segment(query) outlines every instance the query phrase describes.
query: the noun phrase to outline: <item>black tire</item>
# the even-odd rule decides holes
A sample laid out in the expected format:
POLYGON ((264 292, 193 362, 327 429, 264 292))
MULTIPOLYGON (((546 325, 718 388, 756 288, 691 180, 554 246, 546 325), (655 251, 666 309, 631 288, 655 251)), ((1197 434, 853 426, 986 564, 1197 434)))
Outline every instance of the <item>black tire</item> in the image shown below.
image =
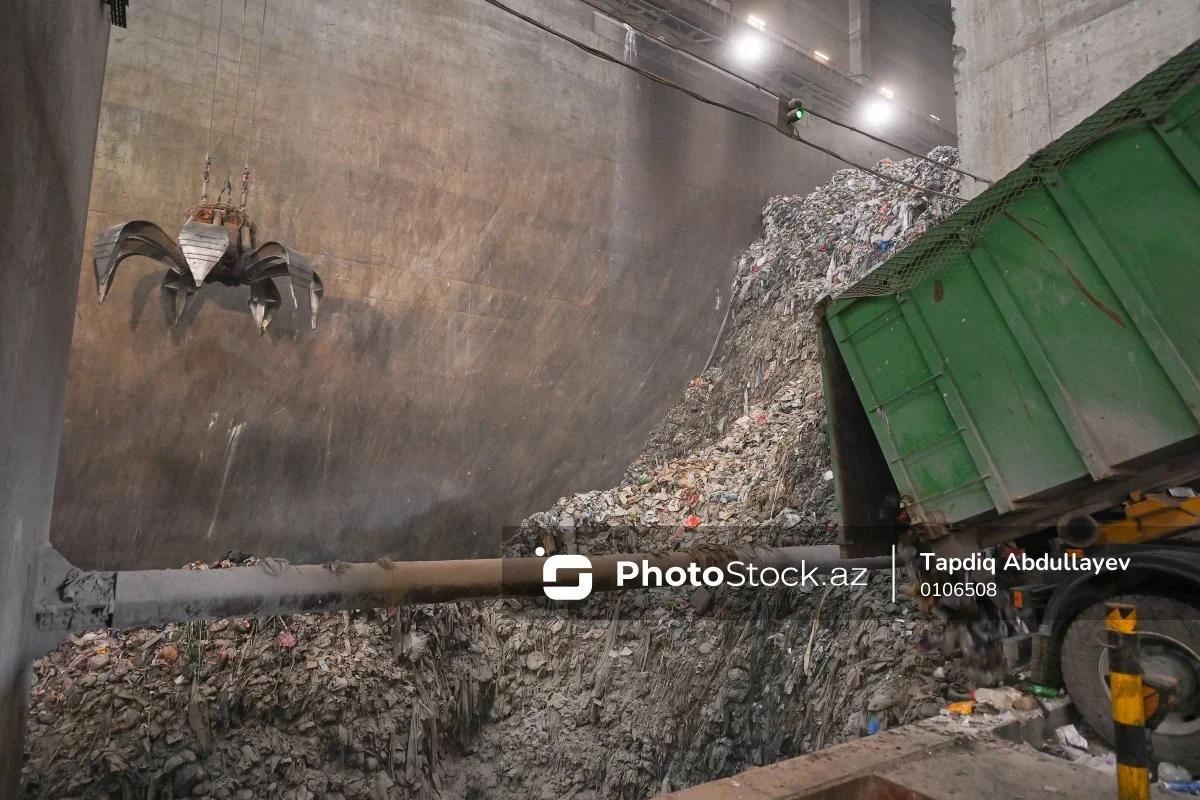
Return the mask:
MULTIPOLYGON (((1110 697, 1100 675, 1100 667, 1106 602, 1128 603, 1137 607, 1139 632, 1154 633, 1171 638, 1200 655, 1200 610, 1186 603, 1163 597, 1143 595, 1124 595, 1107 599, 1089 607, 1071 623, 1063 640, 1061 662, 1064 683, 1076 707, 1085 721, 1111 744, 1113 735, 1113 727, 1110 697)), ((1196 773, 1200 773, 1200 731, 1183 735, 1154 735, 1152 762, 1166 761, 1181 765, 1196 773)))

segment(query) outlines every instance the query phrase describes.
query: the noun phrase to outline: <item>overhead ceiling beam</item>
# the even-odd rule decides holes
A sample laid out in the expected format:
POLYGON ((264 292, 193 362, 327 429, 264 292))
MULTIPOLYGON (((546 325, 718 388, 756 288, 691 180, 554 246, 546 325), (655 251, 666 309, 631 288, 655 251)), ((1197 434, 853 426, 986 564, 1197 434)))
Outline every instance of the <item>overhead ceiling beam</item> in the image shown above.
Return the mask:
MULTIPOLYGON (((768 49, 750 69, 730 62, 728 44, 735 36, 754 31, 748 24, 726 12, 723 0, 582 0, 588 4, 643 33, 715 66, 756 83, 781 96, 799 97, 815 111, 851 122, 858 109, 873 97, 873 91, 862 83, 869 69, 869 0, 848 0, 848 11, 857 11, 858 28, 851 18, 851 31, 858 36, 858 73, 852 73, 819 60, 800 46, 773 34, 767 37, 768 49)), ((923 152, 956 141, 954 130, 899 102, 895 102, 901 124, 889 133, 889 137, 906 147, 923 152)))

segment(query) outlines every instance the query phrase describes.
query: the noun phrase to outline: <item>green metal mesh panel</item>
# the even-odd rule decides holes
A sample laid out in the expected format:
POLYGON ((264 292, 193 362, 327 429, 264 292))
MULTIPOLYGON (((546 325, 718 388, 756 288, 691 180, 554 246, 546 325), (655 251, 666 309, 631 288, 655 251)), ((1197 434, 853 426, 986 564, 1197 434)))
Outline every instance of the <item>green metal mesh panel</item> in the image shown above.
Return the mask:
POLYGON ((1002 213, 1013 201, 1029 191, 1050 181, 1060 168, 1093 143, 1117 131, 1133 125, 1147 124, 1163 114, 1179 98, 1200 83, 1200 42, 1196 42, 1167 62, 1051 144, 1029 157, 1024 163, 917 240, 840 293, 839 298, 878 296, 898 293, 945 274, 966 261, 967 251, 993 218, 1002 213))

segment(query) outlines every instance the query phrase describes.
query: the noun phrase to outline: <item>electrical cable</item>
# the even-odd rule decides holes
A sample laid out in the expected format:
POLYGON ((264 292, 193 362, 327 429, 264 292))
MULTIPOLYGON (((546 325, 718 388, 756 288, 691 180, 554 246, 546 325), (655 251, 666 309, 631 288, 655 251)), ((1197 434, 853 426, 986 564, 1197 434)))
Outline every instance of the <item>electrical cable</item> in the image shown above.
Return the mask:
POLYGON ((244 38, 247 14, 248 0, 243 0, 243 14, 241 30, 239 37, 238 62, 238 67, 235 85, 234 100, 231 129, 231 139, 236 139, 237 110, 240 91, 240 79, 242 67, 244 38))
POLYGON ((992 185, 993 181, 956 167, 948 166, 917 152, 908 149, 851 125, 829 117, 805 107, 804 112, 834 125, 854 132, 880 143, 899 150, 911 156, 937 165, 961 175, 985 184, 992 185))
POLYGON ((210 105, 210 117, 208 126, 206 150, 211 153, 212 130, 213 126, 215 107, 215 102, 219 73, 219 51, 223 26, 223 14, 224 0, 221 0, 218 22, 218 33, 216 47, 216 52, 214 58, 214 72, 212 98, 210 105))
POLYGON ((252 96, 252 111, 250 121, 250 132, 247 137, 244 162, 248 166, 251 146, 251 138, 256 129, 255 125, 257 108, 256 104, 257 92, 261 70, 262 53, 265 40, 265 24, 268 0, 263 0, 263 11, 260 29, 260 39, 255 78, 252 96))
MULTIPOLYGON (((942 164, 924 154, 911 150, 849 124, 804 107, 805 113, 861 135, 874 141, 888 146, 914 157, 950 170, 961 175, 986 184, 992 184, 993 181, 961 169, 942 164)), ((702 58, 664 40, 651 37, 670 49, 696 59, 709 66, 764 93, 773 97, 778 101, 782 101, 782 96, 767 87, 711 61, 702 58)), ((608 15, 613 12, 589 0, 579 0, 586 5, 608 15)), ((649 37, 648 33, 630 25, 642 35, 649 37)))
MULTIPOLYGON (((961 203, 967 202, 958 196, 936 191, 889 175, 857 163, 827 148, 805 139, 794 133, 788 133, 778 128, 775 123, 757 115, 704 96, 688 88, 639 67, 627 63, 606 52, 590 46, 550 27, 539 21, 513 9, 498 0, 481 0, 499 9, 594 56, 626 68, 650 80, 681 92, 705 104, 719 108, 766 125, 786 137, 792 139, 850 166, 883 180, 906 186, 924 193, 945 198, 961 203)), ((933 160, 937 166, 947 169, 954 169, 933 160)))

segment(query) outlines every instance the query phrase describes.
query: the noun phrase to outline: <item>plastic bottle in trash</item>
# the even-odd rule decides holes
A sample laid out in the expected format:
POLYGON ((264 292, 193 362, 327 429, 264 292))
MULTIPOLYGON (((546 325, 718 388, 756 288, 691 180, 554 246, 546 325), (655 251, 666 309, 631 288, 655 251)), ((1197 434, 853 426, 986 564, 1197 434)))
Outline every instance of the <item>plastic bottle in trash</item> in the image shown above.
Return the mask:
POLYGON ((1170 762, 1159 762, 1158 769, 1158 779, 1165 782, 1172 783, 1187 783, 1192 781, 1192 775, 1190 771, 1183 767, 1170 762))

